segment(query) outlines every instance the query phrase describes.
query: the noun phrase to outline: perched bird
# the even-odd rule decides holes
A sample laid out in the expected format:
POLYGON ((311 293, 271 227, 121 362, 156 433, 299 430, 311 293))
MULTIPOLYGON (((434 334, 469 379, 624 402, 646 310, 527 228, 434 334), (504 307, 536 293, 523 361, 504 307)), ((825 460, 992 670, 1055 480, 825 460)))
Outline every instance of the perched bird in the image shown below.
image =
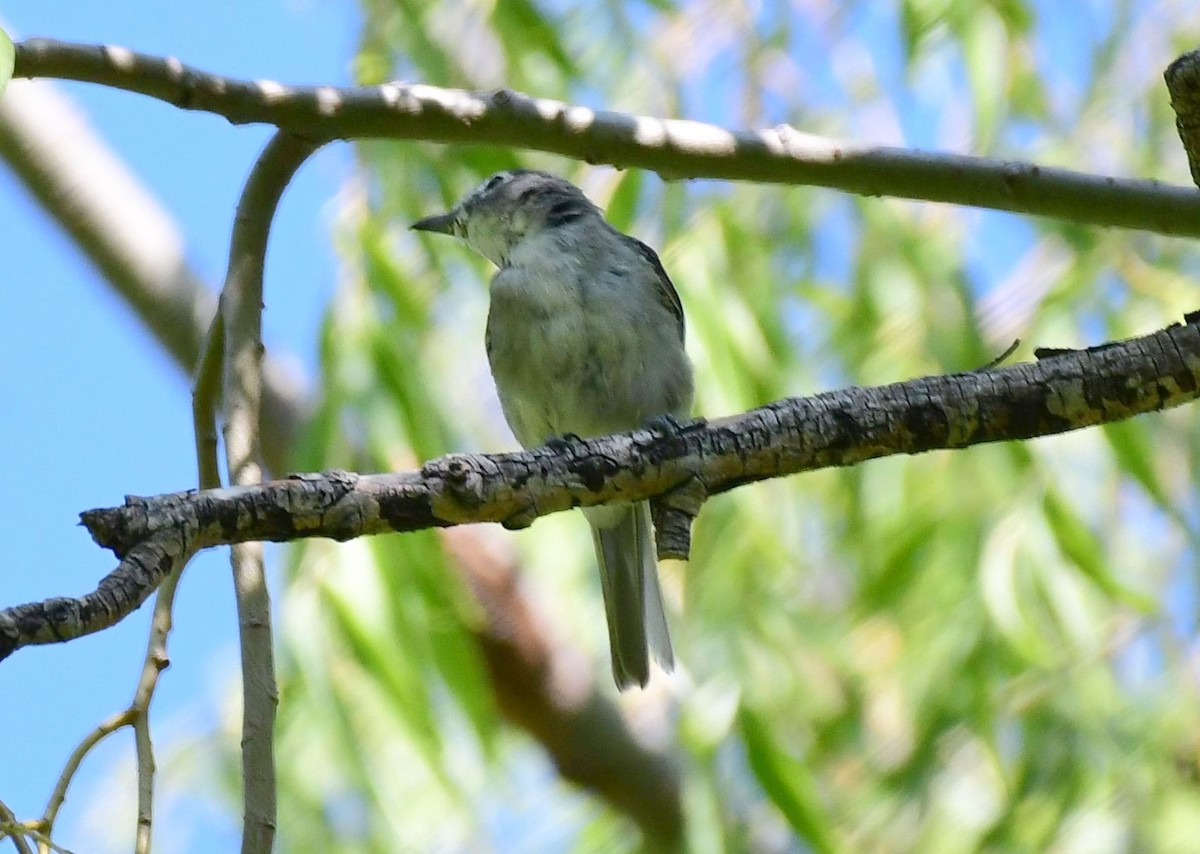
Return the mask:
MULTIPOLYGON (((516 438, 527 448, 567 434, 589 437, 638 428, 660 415, 688 417, 693 397, 692 368, 684 348, 685 325, 681 302, 654 250, 611 226, 592 202, 572 183, 546 172, 520 169, 496 173, 470 192, 449 212, 419 220, 412 229, 453 235, 499 267, 491 282, 485 346, 504 415, 516 438)), ((673 667, 673 655, 659 582, 648 502, 629 505, 597 506, 582 510, 591 526, 602 579, 614 678, 619 689, 648 683, 651 654, 666 671, 673 667)))

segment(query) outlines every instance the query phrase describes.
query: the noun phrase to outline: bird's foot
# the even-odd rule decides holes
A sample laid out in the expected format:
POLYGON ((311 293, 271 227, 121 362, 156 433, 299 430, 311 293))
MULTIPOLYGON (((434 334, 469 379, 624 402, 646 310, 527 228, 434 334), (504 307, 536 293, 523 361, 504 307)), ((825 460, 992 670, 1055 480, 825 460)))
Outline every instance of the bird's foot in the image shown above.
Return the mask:
POLYGON ((666 438, 677 436, 687 431, 703 427, 706 423, 703 418, 684 421, 669 413, 665 413, 648 418, 644 423, 643 427, 657 436, 666 438))
POLYGON ((518 530, 530 527, 537 517, 536 507, 531 503, 520 509, 515 512, 501 521, 502 526, 508 530, 518 530))
POLYGON ((545 446, 555 453, 562 453, 569 450, 574 446, 582 442, 582 438, 576 434, 568 432, 561 435, 548 438, 545 442, 545 446))

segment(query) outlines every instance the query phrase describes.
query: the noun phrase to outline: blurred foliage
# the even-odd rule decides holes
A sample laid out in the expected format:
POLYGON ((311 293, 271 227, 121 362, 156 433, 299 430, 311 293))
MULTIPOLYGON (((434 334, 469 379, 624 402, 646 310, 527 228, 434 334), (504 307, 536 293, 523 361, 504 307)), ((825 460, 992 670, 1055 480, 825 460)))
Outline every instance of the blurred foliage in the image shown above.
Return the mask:
MULTIPOLYGON (((684 770, 691 851, 1176 851, 1200 839, 1200 717, 1196 680, 1199 415, 1191 408, 1053 439, 880 461, 742 488, 709 502, 700 518, 672 618, 682 672, 620 702, 661 725, 684 770)), ((345 261, 340 289, 324 327, 320 409, 294 467, 399 470, 448 451, 511 448, 483 357, 487 265, 460 245, 407 232, 407 224, 450 203, 490 171, 519 164, 549 168, 576 180, 624 228, 658 247, 685 303, 701 413, 717 417, 789 395, 978 368, 1020 337, 1019 360, 1037 346, 1082 346, 1154 330, 1193 310, 1200 252, 1182 240, 825 191, 704 182, 685 184, 508 149, 372 141, 358 145, 361 176, 344 192, 335 236, 345 261)), ((787 122, 807 131, 872 142, 1031 160, 1095 172, 1185 182, 1188 174, 1159 75, 1170 60, 1200 39, 1200 10, 1192 3, 915 0, 904 2, 515 2, 368 0, 356 75, 363 84, 398 78, 481 90, 503 86, 595 107, 759 127, 787 122)), ((434 533, 343 544, 308 543, 291 551, 281 614, 281 844, 286 851, 629 850, 639 843, 633 826, 561 781, 535 743, 501 724, 469 628, 479 616, 434 533)), ((562 514, 499 541, 520 551, 526 588, 558 641, 587 650, 608 691, 606 638, 587 532, 576 514, 562 514)))
POLYGON ((4 91, 12 75, 15 56, 15 49, 12 40, 4 30, 0 27, 0 94, 4 91))

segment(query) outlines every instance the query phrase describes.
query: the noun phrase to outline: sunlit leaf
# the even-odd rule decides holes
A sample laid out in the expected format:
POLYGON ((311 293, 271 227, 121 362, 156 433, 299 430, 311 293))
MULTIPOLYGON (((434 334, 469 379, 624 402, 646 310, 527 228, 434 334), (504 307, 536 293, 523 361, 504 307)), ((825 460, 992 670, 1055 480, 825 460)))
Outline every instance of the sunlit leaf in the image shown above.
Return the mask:
POLYGON ((4 30, 0 27, 0 96, 2 94, 12 76, 15 60, 15 47, 11 39, 4 30))
POLYGON ((638 170, 626 170, 619 176, 606 208, 606 216, 617 229, 627 233, 632 230, 642 189, 642 173, 638 170))
POLYGON ((739 714, 739 731, 745 743, 750 766, 759 782, 802 839, 815 851, 830 852, 838 850, 830 833, 828 818, 824 814, 816 787, 803 763, 790 758, 771 739, 769 726, 744 705, 739 714))
POLYGON ((1165 507, 1169 506, 1170 502, 1156 468, 1154 450, 1144 424, 1130 420, 1104 425, 1103 431, 1115 454, 1118 462, 1124 472, 1135 479, 1157 503, 1165 507))
POLYGON ((1048 490, 1044 498, 1045 518, 1060 547, 1068 558, 1107 595, 1117 600, 1134 606, 1147 613, 1154 609, 1154 602, 1148 597, 1121 584, 1112 573, 1106 560, 1096 534, 1088 530, 1076 513, 1054 490, 1048 490))
POLYGON ((1000 17, 987 4, 973 4, 972 8, 963 25, 963 47, 975 109, 977 142, 985 151, 989 147, 1007 100, 1008 81, 1007 77, 1008 35, 1000 17))

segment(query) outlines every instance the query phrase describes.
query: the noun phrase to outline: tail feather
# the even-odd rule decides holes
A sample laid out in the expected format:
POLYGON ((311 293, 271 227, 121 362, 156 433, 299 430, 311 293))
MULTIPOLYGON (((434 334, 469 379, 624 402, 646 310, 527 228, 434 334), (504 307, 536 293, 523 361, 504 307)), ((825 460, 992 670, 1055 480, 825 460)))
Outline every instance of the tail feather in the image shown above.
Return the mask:
POLYGON ((644 502, 635 506, 633 513, 637 521, 643 559, 643 585, 645 622, 648 638, 649 652, 664 671, 671 672, 674 666, 674 658, 659 578, 656 546, 654 541, 652 520, 649 504, 644 502))
POLYGON ((600 569, 608 626, 614 679, 621 690, 635 683, 643 687, 649 681, 649 660, 651 655, 667 671, 673 667, 674 660, 658 577, 649 505, 643 502, 629 507, 606 507, 587 513, 593 528, 594 542, 600 569))

